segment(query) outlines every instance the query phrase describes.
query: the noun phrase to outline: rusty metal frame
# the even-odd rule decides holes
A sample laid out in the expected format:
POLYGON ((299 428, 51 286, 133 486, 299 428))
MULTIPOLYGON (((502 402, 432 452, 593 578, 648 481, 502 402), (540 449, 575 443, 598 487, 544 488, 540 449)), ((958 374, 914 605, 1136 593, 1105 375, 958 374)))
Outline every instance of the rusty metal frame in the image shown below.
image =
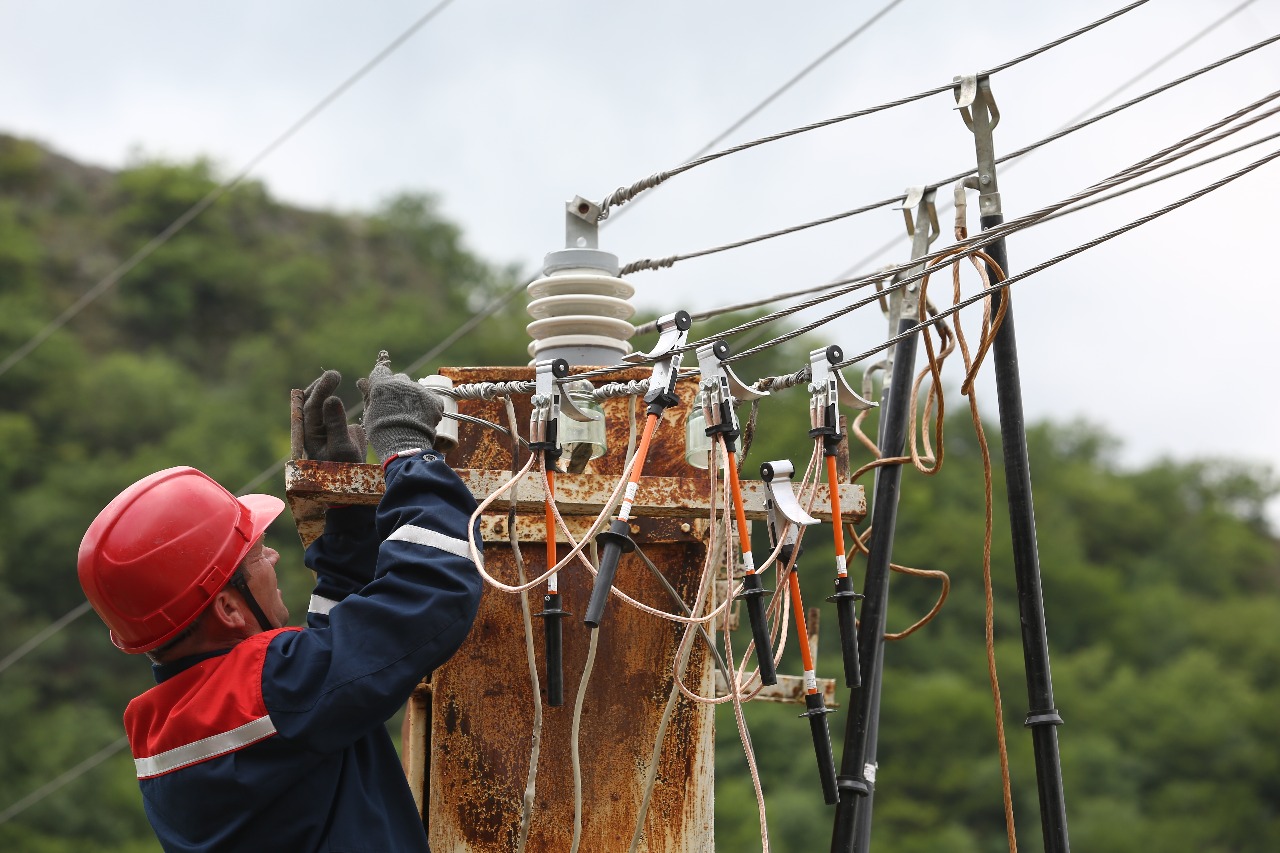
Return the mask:
MULTIPOLYGON (((475 629, 459 654, 412 694, 405 729, 405 770, 434 848, 481 853, 510 849, 525 781, 531 699, 528 675, 511 661, 524 660, 523 632, 515 630, 519 609, 515 598, 486 590, 475 629)), ((669 666, 653 666, 674 650, 670 625, 623 608, 603 636, 583 720, 584 849, 617 849, 634 830, 636 787, 653 745, 648 697, 668 694, 669 666)), ((708 482, 683 459, 684 423, 697 383, 677 382, 683 405, 663 414, 662 446, 645 469, 634 533, 681 595, 691 595, 692 569, 700 563, 710 536, 708 482)), ((645 823, 646 849, 656 851, 711 850, 714 719, 709 706, 681 701, 665 737, 654 796, 645 823)), ((383 492, 382 470, 376 465, 331 463, 302 459, 301 392, 292 394, 291 433, 294 457, 286 467, 286 495, 304 546, 321 533, 328 503, 376 505, 383 492)), ((589 463, 583 474, 557 474, 557 504, 575 537, 582 537, 622 474, 630 401, 618 398, 605 402, 610 453, 589 463)), ((530 853, 565 849, 568 708, 546 708, 530 853)), ((447 457, 479 500, 510 478, 511 447, 505 436, 465 423, 460 426, 460 445, 447 457)), ((542 478, 531 474, 518 485, 514 533, 529 571, 541 571, 545 538, 542 478)), ((500 501, 480 519, 487 568, 502 576, 511 571, 509 501, 500 501)), ((440 371, 456 382, 527 380, 530 368, 451 368, 440 371)), ((686 683, 705 695, 716 689, 716 672, 705 649, 696 646, 686 669, 686 683)), ((661 607, 667 594, 637 565, 622 565, 620 573, 629 592, 661 607)), ((585 649, 578 631, 565 633, 566 694, 572 695, 585 649)), ((801 678, 783 675, 762 699, 804 701, 801 678)), ((759 481, 743 481, 747 517, 764 519, 765 487, 759 481)), ((866 514, 862 487, 840 485, 840 498, 849 519, 866 514)), ((506 420, 500 401, 461 401, 465 413, 495 421, 506 420)), ((561 575, 568 602, 585 603, 584 572, 561 575)), ((829 492, 821 485, 812 514, 829 520, 829 492)), ((517 418, 528 419, 529 400, 515 400, 517 418)), ((834 705, 834 684, 821 680, 820 689, 834 705)), ((816 619, 812 619, 811 641, 816 641, 816 619)))

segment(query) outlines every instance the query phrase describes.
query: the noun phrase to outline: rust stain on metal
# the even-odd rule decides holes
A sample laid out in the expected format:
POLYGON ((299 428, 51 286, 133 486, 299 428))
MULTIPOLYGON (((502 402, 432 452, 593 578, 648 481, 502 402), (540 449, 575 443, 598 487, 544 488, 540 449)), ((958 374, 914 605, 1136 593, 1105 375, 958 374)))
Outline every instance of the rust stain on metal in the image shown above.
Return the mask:
MULTIPOLYGON (((435 675, 435 712, 431 733, 430 836, 433 849, 456 851, 507 851, 515 845, 529 760, 533 696, 525 660, 524 630, 518 598, 486 588, 473 632, 457 655, 435 675)), ((673 676, 671 670, 680 634, 678 627, 628 608, 615 599, 610 602, 599 635, 595 669, 585 694, 581 730, 584 851, 625 850, 630 842, 642 794, 641 785, 673 676)), ((668 731, 646 827, 647 851, 710 850, 712 815, 713 716, 709 706, 695 706, 683 698, 668 731)), ((564 607, 577 615, 564 622, 565 706, 544 709, 541 753, 528 851, 569 850, 573 823, 573 795, 569 740, 573 709, 591 636, 580 620, 591 590, 591 576, 581 564, 571 564, 559 575, 564 607)), ((688 518, 638 521, 637 540, 682 595, 691 599, 704 553, 703 526, 688 518)), ((511 445, 494 431, 461 424, 459 447, 447 456, 452 465, 499 475, 511 469, 511 445)), ((615 479, 624 462, 628 400, 608 400, 609 454, 589 464, 584 478, 615 479)), ((617 585, 635 598, 657 607, 674 608, 668 594, 636 555, 626 555, 618 568, 617 585)), ((690 477, 683 463, 683 419, 662 427, 672 442, 654 442, 653 474, 690 477)), ((540 510, 516 517, 528 577, 545 571, 545 538, 534 538, 542 520, 540 510)), ((528 368, 442 369, 455 382, 498 381, 532 378, 528 368)), ((486 566, 496 577, 516 578, 511 547, 501 542, 486 543, 486 566)), ((460 401, 462 412, 506 424, 504 406, 498 401, 460 401)), ((688 679, 694 684, 709 683, 707 657, 700 649, 690 658, 688 679)), ((505 529, 506 501, 501 501, 501 514, 486 522, 485 539, 505 529)), ((545 691, 545 667, 540 629, 535 628, 534 650, 545 691)), ((558 496, 572 501, 574 474, 557 478, 558 496)), ((528 398, 515 400, 522 430, 529 417, 528 398)), ((541 609, 536 589, 529 597, 534 613, 541 609)))
MULTIPOLYGON (((475 626, 459 653, 434 675, 429 730, 411 726, 406 754, 429 756, 414 765, 428 775, 424 817, 433 849, 485 853, 510 850, 516 844, 531 747, 533 696, 527 667, 523 621, 518 597, 485 588, 475 626)), ((626 850, 634 829, 657 728, 671 688, 681 626, 639 612, 612 598, 600 630, 595 669, 585 695, 581 730, 583 851, 626 850)), ((635 539, 686 601, 692 600, 707 545, 708 477, 684 461, 685 423, 698 383, 678 382, 681 405, 667 410, 654 439, 636 503, 635 539)), ((657 783, 644 826, 645 850, 708 853, 713 849, 714 716, 711 708, 681 698, 668 726, 657 770, 657 783)), ((570 564, 559 574, 563 606, 576 615, 564 622, 565 706, 543 706, 544 725, 528 852, 569 850, 574 818, 569 727, 591 636, 581 621, 593 581, 582 564, 570 564)), ((329 502, 377 504, 384 487, 380 467, 293 459, 286 468, 287 494, 304 544, 322 531, 324 507, 329 502)), ((630 399, 605 401, 609 453, 587 464, 584 473, 557 476, 557 501, 576 536, 581 536, 623 469, 632 413, 630 399)), ((462 422, 458 446, 445 456, 480 498, 508 478, 513 464, 511 440, 493 430, 462 422)), ((520 485, 515 530, 529 578, 546 570, 541 479, 536 473, 520 485)), ((487 568, 492 575, 512 583, 518 578, 508 536, 508 501, 504 496, 481 521, 487 568)), ((650 606, 677 611, 668 593, 636 554, 623 556, 615 582, 620 589, 650 606)), ((444 368, 440 372, 457 383, 532 379, 532 368, 444 368)), ((716 687, 707 649, 695 643, 684 677, 706 695, 716 687)), ((458 401, 462 413, 507 425, 505 404, 496 401, 458 401)), ((849 521, 866 514, 862 488, 844 485, 840 498, 849 521)), ((763 511, 763 489, 746 480, 744 502, 753 518, 763 511)), ((802 681, 782 678, 777 699, 803 701, 802 681)), ((535 624, 534 652, 545 697, 545 666, 541 629, 535 624)), ((528 428, 529 397, 513 399, 519 429, 528 428)), ((834 681, 819 680, 830 707, 835 703, 834 681)), ((541 589, 529 593, 532 612, 541 610, 541 589)), ((620 373, 619 379, 644 379, 646 369, 620 373)), ((633 419, 638 433, 646 414, 637 405, 633 419)), ((823 491, 815 515, 828 505, 823 491)))

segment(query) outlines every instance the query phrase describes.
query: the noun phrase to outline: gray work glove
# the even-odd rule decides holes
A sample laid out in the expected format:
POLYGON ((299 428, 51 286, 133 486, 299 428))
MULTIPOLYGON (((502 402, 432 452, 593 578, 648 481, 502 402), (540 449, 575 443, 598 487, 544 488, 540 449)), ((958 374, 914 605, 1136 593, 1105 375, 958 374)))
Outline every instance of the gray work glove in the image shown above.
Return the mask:
POLYGON ((357 384, 364 396, 365 404, 363 423, 368 439, 380 461, 384 463, 392 456, 413 449, 432 449, 437 429, 444 408, 438 398, 426 388, 402 373, 393 374, 389 366, 389 355, 383 350, 368 379, 360 379, 357 384))
POLYGON ((365 443, 363 431, 359 425, 348 426, 346 413, 341 399, 333 394, 341 381, 341 374, 334 370, 327 370, 304 390, 302 407, 304 448, 307 458, 320 461, 359 463, 365 462, 365 443))

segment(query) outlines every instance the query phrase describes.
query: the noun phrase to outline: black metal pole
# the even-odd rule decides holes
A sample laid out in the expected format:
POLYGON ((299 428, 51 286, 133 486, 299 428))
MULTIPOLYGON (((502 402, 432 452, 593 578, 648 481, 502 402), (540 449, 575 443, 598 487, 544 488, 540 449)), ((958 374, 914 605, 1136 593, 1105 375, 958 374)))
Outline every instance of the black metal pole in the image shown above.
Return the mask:
MULTIPOLYGON (((868 763, 874 763, 883 657, 883 637, 886 624, 889 586, 889 569, 900 490, 901 464, 878 468, 872 510, 873 534, 869 548, 859 635, 861 685, 850 690, 839 780, 840 801, 837 805, 831 853, 854 853, 859 824, 868 834, 874 783, 865 772, 868 763)), ((913 335, 896 344, 889 390, 882 412, 881 451, 884 456, 900 456, 906 442, 911 391, 918 335, 913 335)), ((918 326, 914 318, 901 318, 898 327, 899 335, 918 326)))
MULTIPOLYGON (((866 776, 870 790, 862 803, 858 806, 855 821, 855 844, 853 849, 857 851, 870 851, 870 839, 875 791, 875 779, 873 773, 866 776)), ((877 750, 879 726, 879 716, 878 712, 872 716, 867 730, 868 748, 864 766, 878 767, 877 750)), ((877 679, 870 700, 874 708, 880 708, 882 684, 881 680, 877 679)), ((883 672, 884 658, 884 643, 879 647, 876 665, 878 671, 883 672)))
MULTIPOLYGON (((1064 792, 1056 727, 1063 723, 1054 703, 1027 445, 1012 307, 1010 303, 995 338, 992 351, 997 390, 1003 454, 1029 702, 1029 713, 1025 722, 1032 734, 1045 853, 1068 853, 1069 845, 1064 792)), ((985 249, 1007 276, 1008 271, 1005 239, 1000 238, 985 249)), ((1004 222, 1001 213, 981 216, 982 229, 988 230, 1004 222)), ((1001 290, 993 294, 993 317, 1008 292, 1001 290)))

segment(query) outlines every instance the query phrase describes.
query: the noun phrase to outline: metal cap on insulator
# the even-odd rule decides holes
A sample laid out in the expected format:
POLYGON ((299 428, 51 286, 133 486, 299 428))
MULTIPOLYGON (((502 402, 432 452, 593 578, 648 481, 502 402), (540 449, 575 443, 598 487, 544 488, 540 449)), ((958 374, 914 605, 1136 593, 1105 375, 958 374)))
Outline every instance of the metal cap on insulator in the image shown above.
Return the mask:
POLYGON ((532 339, 527 351, 535 361, 561 357, 574 365, 606 366, 615 364, 631 351, 629 340, 635 331, 630 319, 636 311, 628 300, 635 292, 632 285, 618 277, 619 265, 617 256, 598 249, 598 205, 578 197, 566 204, 566 249, 550 252, 544 260, 543 276, 528 285, 529 302, 528 311, 533 320, 526 328, 532 339))
MULTIPOLYGON (((436 437, 434 445, 436 450, 446 453, 457 447, 459 442, 458 429, 458 422, 445 416, 436 427, 436 437)), ((442 375, 434 374, 418 379, 419 384, 430 389, 451 389, 455 386, 452 380, 442 375)), ((458 405, 454 398, 446 394, 435 394, 441 402, 445 413, 454 415, 458 414, 458 405)))

